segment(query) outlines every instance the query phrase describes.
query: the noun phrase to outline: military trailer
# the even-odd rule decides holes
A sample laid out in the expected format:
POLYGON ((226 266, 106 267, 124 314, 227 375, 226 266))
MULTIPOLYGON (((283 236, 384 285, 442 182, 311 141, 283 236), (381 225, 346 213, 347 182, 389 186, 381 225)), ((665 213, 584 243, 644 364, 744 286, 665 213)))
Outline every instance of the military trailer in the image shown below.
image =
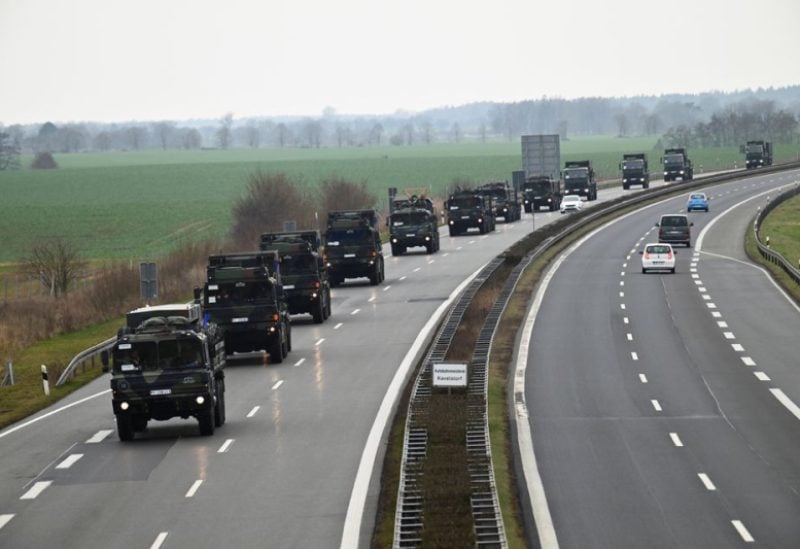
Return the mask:
POLYGON ((523 203, 525 212, 530 213, 538 210, 542 207, 546 207, 551 211, 557 211, 560 207, 562 195, 560 181, 560 136, 556 134, 521 135, 523 176, 522 187, 523 203))
POLYGON ((260 246, 263 251, 274 250, 278 252, 281 258, 281 279, 290 314, 310 313, 316 323, 321 323, 331 315, 331 300, 328 270, 317 250, 321 243, 318 231, 308 231, 301 233, 262 233, 260 246))
POLYGON ((492 197, 494 205, 494 215, 495 219, 502 217, 506 223, 516 221, 521 219, 521 209, 517 189, 509 184, 507 180, 500 182, 492 182, 479 185, 476 190, 482 194, 489 195, 492 197))
MULTIPOLYGON (((176 417, 198 419, 200 435, 210 435, 225 422, 225 355, 224 340, 217 326, 202 319, 199 303, 154 306, 136 309, 127 314, 125 326, 118 331, 117 340, 111 352, 111 378, 112 406, 116 419, 118 435, 121 441, 133 440, 136 433, 143 432, 150 420, 166 420, 176 417)), ((105 370, 109 369, 109 352, 103 352, 101 358, 105 370)))
POLYGON ((450 237, 465 233, 471 228, 478 228, 481 235, 495 230, 494 204, 492 196, 483 194, 476 190, 458 190, 449 196, 445 203, 450 237))
POLYGON ((565 167, 563 171, 564 187, 564 195, 568 194, 584 196, 590 201, 597 199, 597 184, 595 178, 595 174, 590 160, 581 160, 579 161, 569 161, 565 162, 565 167))
POLYGON ((384 262, 380 237, 378 230, 378 216, 374 209, 334 211, 328 212, 327 227, 324 240, 325 250, 325 260, 329 273, 331 286, 336 287, 349 278, 367 277, 372 285, 376 285, 384 280, 384 262))
POLYGON ((392 255, 397 256, 404 254, 410 247, 424 247, 428 254, 436 253, 440 247, 436 209, 432 201, 428 197, 412 195, 406 198, 396 198, 391 201, 391 210, 388 222, 392 255))
POLYGON ((227 353, 240 352, 268 351, 270 362, 281 363, 291 349, 291 330, 290 315, 281 279, 279 252, 267 251, 210 256, 207 268, 207 280, 203 290, 205 315, 222 329, 227 353))
POLYGON ((624 154, 623 159, 619 167, 622 172, 622 185, 624 190, 628 190, 633 185, 641 185, 643 189, 648 189, 650 180, 646 153, 637 153, 633 154, 624 154))

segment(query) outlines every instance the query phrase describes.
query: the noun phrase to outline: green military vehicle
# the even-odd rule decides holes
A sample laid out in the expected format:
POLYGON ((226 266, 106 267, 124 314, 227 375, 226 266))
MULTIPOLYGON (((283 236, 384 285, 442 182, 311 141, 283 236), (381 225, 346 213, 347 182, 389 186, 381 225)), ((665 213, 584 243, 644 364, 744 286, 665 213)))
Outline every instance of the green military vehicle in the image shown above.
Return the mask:
MULTIPOLYGON (((125 326, 119 330, 116 342, 111 353, 113 358, 111 373, 112 406, 116 419, 118 435, 121 441, 133 440, 136 433, 144 431, 149 420, 166 420, 176 417, 198 419, 200 435, 210 435, 225 422, 225 351, 223 338, 217 326, 202 321, 199 303, 188 303, 139 308, 127 314, 125 326)), ((106 371, 109 366, 109 352, 102 352, 101 359, 106 371)))
POLYGON ((253 252, 210 256, 207 268, 207 281, 203 290, 205 315, 222 329, 227 353, 267 351, 271 362, 280 364, 291 349, 291 332, 290 315, 280 273, 280 254, 276 251, 253 252))
POLYGON ((451 194, 445 204, 448 216, 448 224, 450 237, 465 233, 471 228, 478 228, 481 235, 495 230, 495 209, 493 196, 483 194, 475 190, 458 190, 451 194))
POLYGON ((413 195, 407 198, 395 199, 390 202, 391 213, 388 221, 389 226, 392 255, 397 256, 404 254, 409 247, 425 247, 428 254, 436 253, 440 248, 438 228, 438 221, 434 204, 428 197, 413 195))
POLYGON ((374 209, 365 210, 333 211, 328 213, 327 226, 325 237, 325 262, 329 271, 331 287, 336 287, 349 278, 367 277, 372 285, 376 285, 384 280, 384 262, 380 237, 378 230, 378 217, 374 209))
POLYGON ((305 231, 303 232, 270 233, 262 234, 260 248, 265 251, 276 250, 281 255, 281 278, 290 314, 310 313, 316 323, 321 323, 331 315, 331 296, 328 270, 319 253, 320 238, 318 231, 305 231))

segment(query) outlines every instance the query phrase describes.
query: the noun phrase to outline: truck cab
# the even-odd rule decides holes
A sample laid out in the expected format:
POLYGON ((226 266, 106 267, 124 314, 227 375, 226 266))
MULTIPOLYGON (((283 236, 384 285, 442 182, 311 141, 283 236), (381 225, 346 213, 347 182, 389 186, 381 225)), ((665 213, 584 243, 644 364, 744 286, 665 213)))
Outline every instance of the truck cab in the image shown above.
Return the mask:
POLYGON ((667 148, 662 159, 664 166, 664 182, 674 181, 679 178, 684 181, 693 180, 693 170, 692 161, 687 157, 686 148, 667 148))
POLYGON ((767 141, 759 140, 749 141, 739 149, 745 156, 745 163, 746 169, 751 169, 768 166, 772 166, 773 157, 772 143, 767 141))
POLYGON ((404 254, 411 247, 424 247, 428 255, 437 252, 440 246, 439 242, 438 221, 433 202, 426 198, 421 199, 413 196, 407 200, 395 201, 388 220, 392 255, 397 256, 404 254))
POLYGON ((564 182, 564 195, 571 194, 586 197, 587 201, 597 200, 597 186, 594 172, 590 160, 583 160, 581 161, 569 161, 565 163, 565 167, 562 173, 564 182))
MULTIPOLYGON (((225 354, 224 340, 217 326, 202 319, 198 303, 146 307, 130 311, 126 317, 126 325, 120 329, 111 354, 111 377, 112 407, 116 420, 118 435, 121 441, 134 440, 135 434, 145 431, 149 420, 163 421, 176 417, 198 419, 200 435, 210 435, 225 422, 225 384, 224 380, 225 354)), ((109 368, 109 353, 103 352, 102 360, 105 369, 109 368)))
POLYGON ((267 233, 262 235, 260 247, 263 251, 276 250, 281 256, 281 279, 290 314, 310 314, 315 323, 321 323, 331 315, 330 281, 327 267, 314 245, 320 246, 319 234, 315 231, 308 231, 301 233, 267 233))
POLYGON ((369 210, 334 211, 328 212, 327 228, 325 234, 325 262, 330 274, 331 287, 335 287, 343 283, 345 279, 367 277, 372 285, 377 285, 384 280, 384 262, 380 237, 378 230, 378 219, 375 210, 369 210))
POLYGON ((207 268, 207 280, 203 290, 204 308, 206 316, 223 330, 227 353, 267 351, 271 362, 280 364, 291 349, 291 330, 290 315, 280 273, 280 256, 277 250, 210 256, 207 268))
POLYGON ((495 230, 495 214, 492 196, 482 194, 477 191, 463 190, 452 193, 445 203, 450 237, 465 233, 471 228, 477 228, 481 235, 495 230))
POLYGON ((619 166, 622 173, 622 185, 624 190, 628 190, 633 185, 641 185, 643 189, 648 189, 650 179, 646 154, 642 153, 628 154, 623 155, 623 160, 619 166))
POLYGON ((524 207, 526 212, 537 211, 546 206, 549 211, 555 211, 559 209, 561 205, 562 197, 559 180, 544 176, 534 176, 526 179, 523 185, 523 193, 524 207))

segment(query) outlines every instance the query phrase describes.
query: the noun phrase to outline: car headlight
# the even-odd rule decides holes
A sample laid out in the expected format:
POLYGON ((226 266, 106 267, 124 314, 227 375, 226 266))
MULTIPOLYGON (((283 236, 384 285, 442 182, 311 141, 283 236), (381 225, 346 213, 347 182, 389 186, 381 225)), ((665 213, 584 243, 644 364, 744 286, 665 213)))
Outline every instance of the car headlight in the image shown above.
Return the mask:
POLYGON ((274 326, 270 326, 269 331, 274 333, 276 331, 276 327, 274 326))
POLYGON ((312 295, 312 299, 316 299, 318 296, 317 292, 313 292, 312 295))

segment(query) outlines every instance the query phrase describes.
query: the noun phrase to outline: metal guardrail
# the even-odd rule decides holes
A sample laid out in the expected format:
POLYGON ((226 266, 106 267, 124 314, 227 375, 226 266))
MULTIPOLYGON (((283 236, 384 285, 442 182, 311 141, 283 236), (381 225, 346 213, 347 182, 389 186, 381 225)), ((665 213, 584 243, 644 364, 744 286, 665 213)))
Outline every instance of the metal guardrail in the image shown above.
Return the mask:
POLYGON ((770 248, 768 243, 763 242, 760 237, 760 228, 763 221, 775 208, 787 200, 800 194, 800 183, 793 188, 785 191, 769 201, 764 208, 762 208, 756 216, 754 222, 754 234, 759 252, 764 259, 779 266, 793 279, 795 283, 800 284, 800 270, 797 268, 788 260, 780 254, 770 248))
POLYGON ((112 337, 96 345, 81 352, 72 359, 62 373, 56 383, 56 386, 61 386, 72 378, 77 367, 89 360, 93 360, 97 355, 104 351, 111 349, 116 341, 117 337, 112 337))

